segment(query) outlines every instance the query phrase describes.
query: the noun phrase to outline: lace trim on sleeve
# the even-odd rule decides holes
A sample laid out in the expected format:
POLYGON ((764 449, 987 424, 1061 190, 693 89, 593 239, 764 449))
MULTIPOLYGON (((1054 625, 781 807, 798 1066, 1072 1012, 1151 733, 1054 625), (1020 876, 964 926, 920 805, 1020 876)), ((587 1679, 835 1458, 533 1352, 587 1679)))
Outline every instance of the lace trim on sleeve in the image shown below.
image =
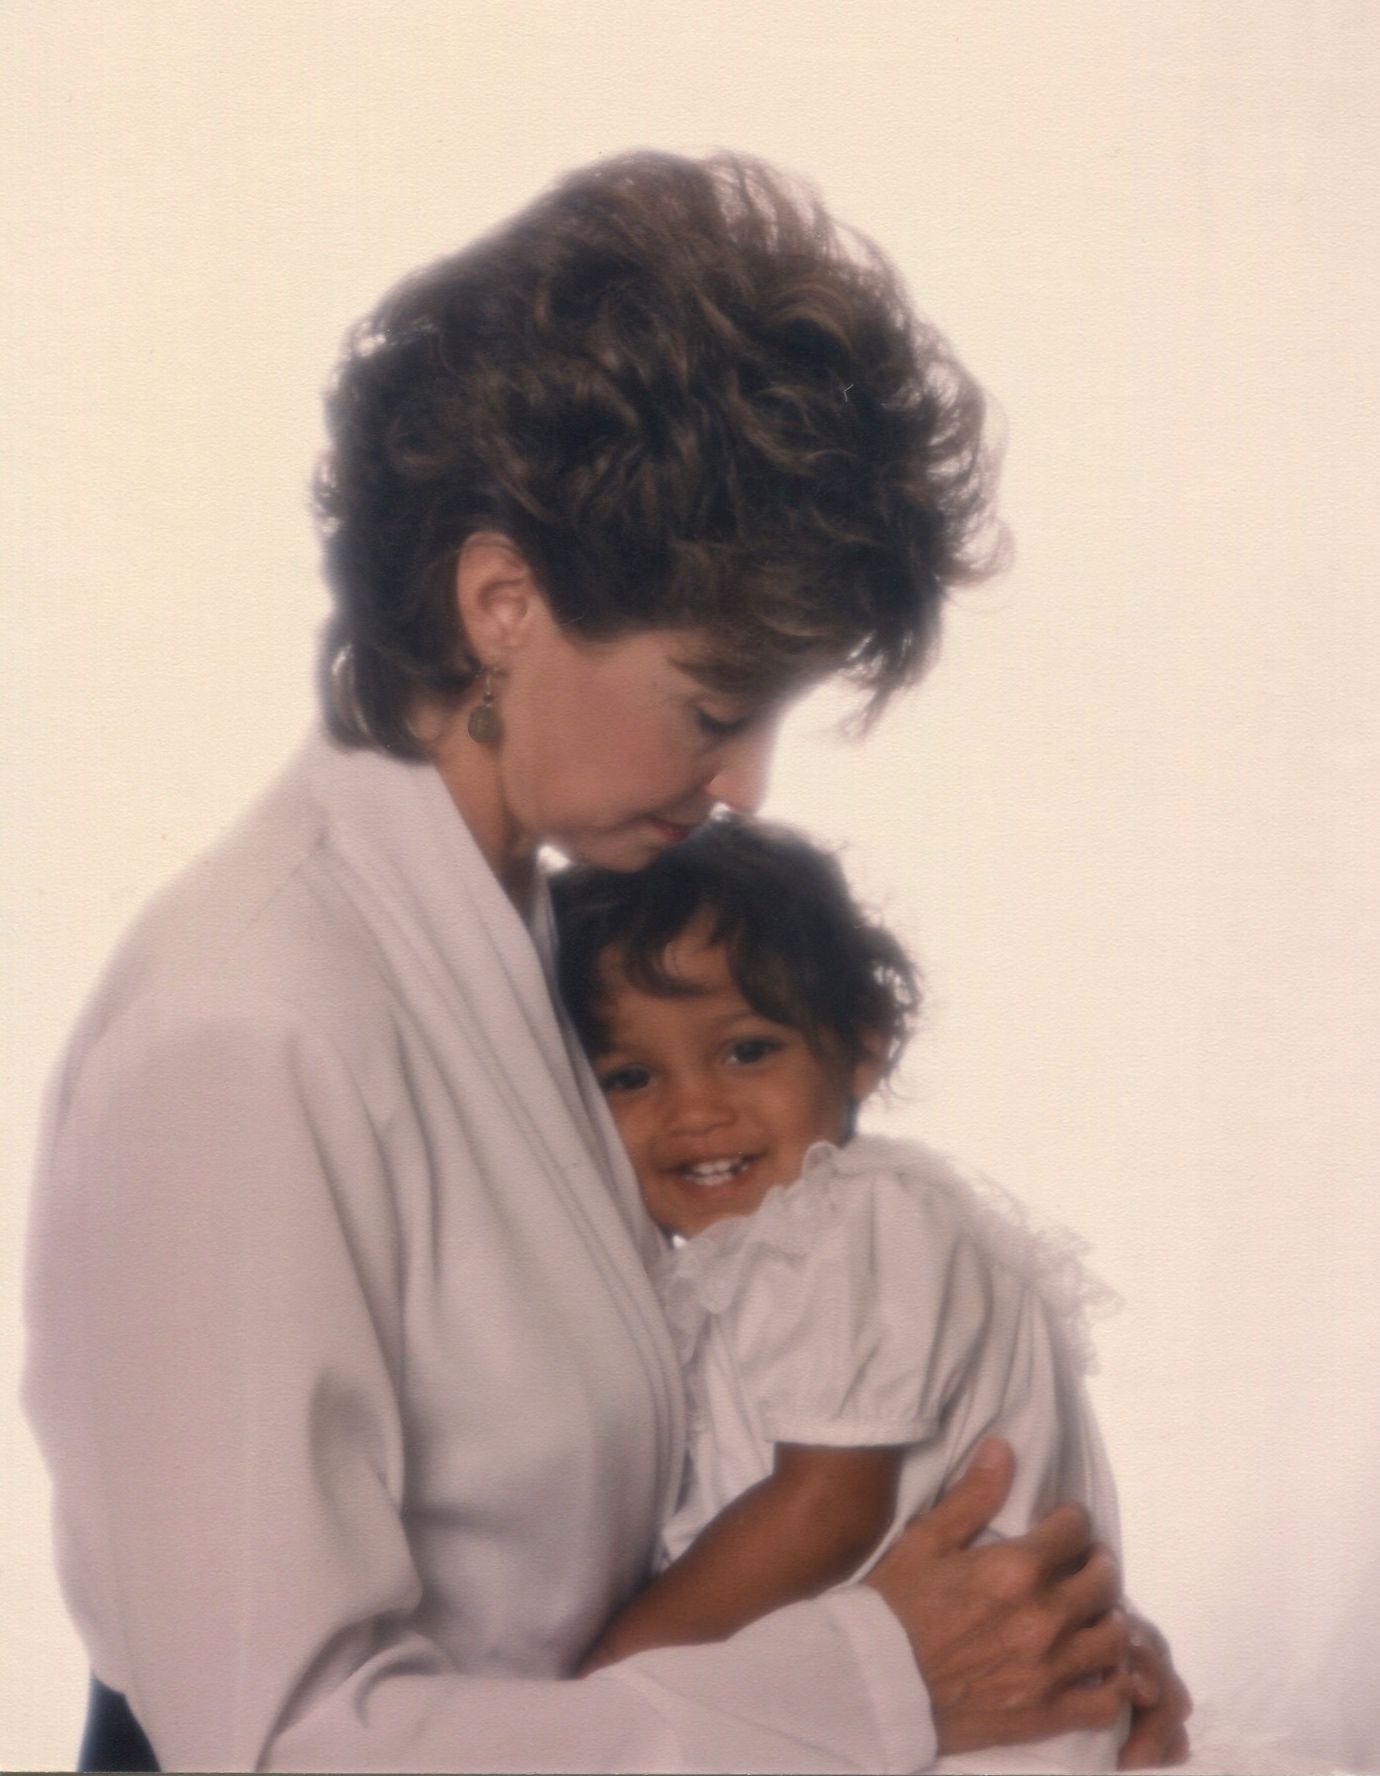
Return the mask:
POLYGON ((744 1265, 763 1244, 804 1261, 838 1212, 837 1194, 850 1190, 858 1177, 891 1174, 941 1193, 959 1225, 973 1237, 990 1259, 1025 1279, 1042 1298, 1063 1335, 1071 1362, 1083 1374, 1097 1369, 1089 1323, 1119 1309, 1122 1299, 1082 1262, 1090 1244, 1065 1225, 1040 1223, 1020 1199, 984 1174, 922 1144, 861 1135, 842 1149, 821 1142, 808 1150, 800 1182, 771 1190, 753 1216, 724 1219, 666 1251, 655 1279, 681 1362, 688 1365, 710 1317, 723 1312, 739 1291, 744 1265))
POLYGON ((919 1144, 861 1135, 842 1150, 820 1143, 806 1155, 804 1178, 827 1172, 845 1189, 849 1175, 893 1171, 902 1176, 918 1177, 945 1196, 958 1220, 994 1261, 1027 1280, 1041 1297, 1064 1336, 1070 1357, 1080 1374, 1096 1373, 1097 1363, 1090 1325, 1123 1307, 1122 1298, 1083 1262, 1090 1242, 1064 1224, 1041 1222, 1021 1199, 993 1179, 946 1154, 919 1144))

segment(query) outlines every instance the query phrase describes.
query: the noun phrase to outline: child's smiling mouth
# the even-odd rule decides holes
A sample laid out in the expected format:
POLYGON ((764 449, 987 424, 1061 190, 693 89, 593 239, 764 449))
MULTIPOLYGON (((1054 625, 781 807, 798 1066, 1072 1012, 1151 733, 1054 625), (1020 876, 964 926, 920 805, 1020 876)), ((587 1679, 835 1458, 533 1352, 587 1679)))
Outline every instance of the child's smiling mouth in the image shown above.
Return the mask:
POLYGON ((734 1182, 750 1167, 756 1164, 763 1156, 759 1154, 736 1154, 719 1158, 688 1163, 672 1169, 672 1176, 694 1188, 713 1190, 734 1182))

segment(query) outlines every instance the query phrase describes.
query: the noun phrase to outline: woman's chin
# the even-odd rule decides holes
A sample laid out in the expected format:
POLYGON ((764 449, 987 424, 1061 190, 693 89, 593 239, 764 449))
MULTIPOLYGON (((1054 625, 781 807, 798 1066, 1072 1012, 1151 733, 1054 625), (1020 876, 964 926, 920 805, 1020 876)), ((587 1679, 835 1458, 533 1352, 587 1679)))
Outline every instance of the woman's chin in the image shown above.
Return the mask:
POLYGON ((644 868, 676 840, 667 836, 652 822, 641 821, 611 832, 551 837, 548 843, 569 861, 594 868, 630 873, 644 868))

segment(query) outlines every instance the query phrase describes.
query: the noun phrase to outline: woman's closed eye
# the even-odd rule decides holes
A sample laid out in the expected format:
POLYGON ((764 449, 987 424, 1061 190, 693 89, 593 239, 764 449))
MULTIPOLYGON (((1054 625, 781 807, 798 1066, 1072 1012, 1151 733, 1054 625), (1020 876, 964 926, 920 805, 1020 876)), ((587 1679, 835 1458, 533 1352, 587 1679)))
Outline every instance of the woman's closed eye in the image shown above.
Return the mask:
POLYGON ((651 1072, 647 1067, 635 1064, 625 1064, 599 1073, 598 1080, 600 1087, 606 1094, 629 1093, 642 1089, 650 1082, 651 1072))
POLYGON ((719 743, 736 737, 750 726, 755 716, 749 713, 733 717, 717 716, 697 706, 694 711, 695 722, 705 738, 719 743))

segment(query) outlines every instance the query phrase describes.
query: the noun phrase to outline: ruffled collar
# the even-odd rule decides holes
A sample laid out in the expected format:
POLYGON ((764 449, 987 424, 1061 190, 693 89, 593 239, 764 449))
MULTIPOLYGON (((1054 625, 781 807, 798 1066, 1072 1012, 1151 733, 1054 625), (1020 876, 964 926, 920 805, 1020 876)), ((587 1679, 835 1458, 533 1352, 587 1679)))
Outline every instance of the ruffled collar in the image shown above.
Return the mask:
POLYGON ((1120 1297, 1083 1265, 1089 1243, 1066 1226, 1038 1223, 1020 1200, 996 1182, 944 1154, 915 1142, 862 1134, 843 1147, 819 1141, 806 1152, 799 1181, 773 1187, 752 1215, 726 1218, 667 1248, 656 1267, 655 1280, 681 1361, 688 1364, 711 1318, 727 1308, 739 1291, 740 1277, 750 1250, 765 1245, 800 1263, 815 1249, 826 1222, 843 1212, 859 1178, 891 1174, 942 1192, 957 1219, 991 1261, 1016 1273, 1038 1292, 1063 1332, 1072 1364, 1084 1373, 1096 1367, 1089 1322, 1120 1306, 1120 1297))

